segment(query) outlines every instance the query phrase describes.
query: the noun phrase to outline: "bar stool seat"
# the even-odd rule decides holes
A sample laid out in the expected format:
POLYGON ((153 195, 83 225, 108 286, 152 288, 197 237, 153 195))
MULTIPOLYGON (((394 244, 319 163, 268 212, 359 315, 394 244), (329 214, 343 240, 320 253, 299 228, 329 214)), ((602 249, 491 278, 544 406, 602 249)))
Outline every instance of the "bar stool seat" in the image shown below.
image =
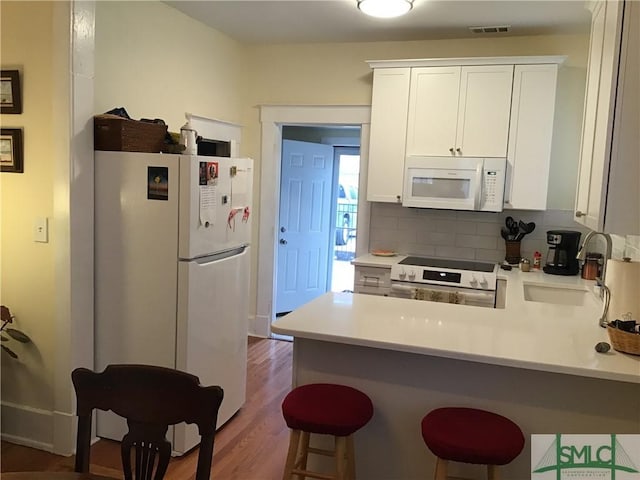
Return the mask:
POLYGON ((373 406, 369 396, 356 389, 348 386, 333 384, 319 383, 304 385, 293 389, 285 398, 282 404, 283 417, 291 431, 290 444, 283 479, 289 480, 294 475, 331 479, 355 479, 355 465, 353 441, 353 434, 369 422, 373 415, 373 406), (327 475, 307 470, 307 458, 309 453, 334 456, 336 461, 336 475, 327 475), (334 437, 334 451, 309 447, 310 434, 330 435, 334 437))
POLYGON ((524 446, 524 436, 520 428, 513 422, 507 418, 491 412, 472 408, 454 407, 448 407, 432 410, 422 420, 422 436, 426 445, 438 458, 437 462, 435 480, 442 480, 446 479, 448 461, 476 464, 483 464, 488 466, 488 479, 493 480, 498 480, 498 471, 497 466, 508 464, 520 454, 524 446))

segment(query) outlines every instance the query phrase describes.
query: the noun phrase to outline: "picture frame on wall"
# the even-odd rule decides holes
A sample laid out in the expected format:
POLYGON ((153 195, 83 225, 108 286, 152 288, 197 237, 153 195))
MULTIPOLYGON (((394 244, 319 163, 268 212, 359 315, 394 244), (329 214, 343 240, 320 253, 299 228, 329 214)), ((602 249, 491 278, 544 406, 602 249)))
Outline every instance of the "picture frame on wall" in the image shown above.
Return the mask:
POLYGON ((2 70, 0 76, 0 113, 5 114, 18 114, 22 113, 22 103, 20 83, 20 76, 18 70, 2 70))
POLYGON ((16 128, 2 128, 0 132, 0 171, 4 172, 23 173, 23 140, 22 129, 16 128))

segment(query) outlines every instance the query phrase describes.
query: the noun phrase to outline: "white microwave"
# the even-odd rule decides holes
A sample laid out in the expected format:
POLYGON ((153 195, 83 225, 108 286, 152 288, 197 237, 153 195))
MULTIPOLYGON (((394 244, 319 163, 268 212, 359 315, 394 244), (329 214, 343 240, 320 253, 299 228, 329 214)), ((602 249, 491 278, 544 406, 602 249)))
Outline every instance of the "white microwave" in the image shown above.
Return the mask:
POLYGON ((402 206, 439 209, 464 210, 498 212, 502 211, 505 182, 506 158, 496 158, 456 157, 458 158, 440 157, 410 156, 406 157, 402 206))

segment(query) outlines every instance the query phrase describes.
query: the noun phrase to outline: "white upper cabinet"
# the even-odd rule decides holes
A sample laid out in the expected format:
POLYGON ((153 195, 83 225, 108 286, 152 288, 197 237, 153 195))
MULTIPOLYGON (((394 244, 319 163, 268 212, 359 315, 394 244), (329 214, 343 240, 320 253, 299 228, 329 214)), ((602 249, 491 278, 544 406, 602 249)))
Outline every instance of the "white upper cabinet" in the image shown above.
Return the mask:
POLYGON ((507 208, 545 209, 553 122, 557 65, 566 59, 562 56, 488 57, 368 61, 374 71, 368 175, 367 201, 401 203, 405 158, 412 155, 455 157, 464 156, 473 157, 508 158, 507 187, 507 208))
POLYGON ((638 91, 640 87, 638 79, 639 47, 639 2, 618 2, 603 1, 592 4, 592 21, 580 160, 575 210, 575 220, 591 229, 619 234, 640 234, 640 203, 638 195, 638 184, 640 177, 638 136, 640 111, 638 91))
POLYGON ((559 67, 555 64, 542 64, 538 65, 515 65, 507 160, 507 171, 504 200, 505 208, 533 210, 546 210, 547 198, 556 93, 557 71, 559 67))
POLYGON ((510 113, 513 65, 479 65, 475 66, 426 67, 412 68, 407 133, 407 155, 492 157, 506 157, 510 113))
POLYGON ((403 179, 406 136, 406 127, 409 92, 410 68, 380 68, 374 70, 374 78, 372 98, 370 141, 367 187, 367 200, 382 202, 401 203, 403 179))

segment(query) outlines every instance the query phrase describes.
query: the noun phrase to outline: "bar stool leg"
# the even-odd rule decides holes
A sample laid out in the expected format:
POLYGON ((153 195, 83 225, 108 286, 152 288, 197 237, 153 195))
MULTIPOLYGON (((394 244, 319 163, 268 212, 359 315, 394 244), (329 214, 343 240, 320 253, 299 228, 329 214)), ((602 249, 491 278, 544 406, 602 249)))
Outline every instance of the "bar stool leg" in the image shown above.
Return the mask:
POLYGON ((290 437, 288 452, 283 475, 283 480, 291 480, 292 476, 292 472, 295 466, 300 440, 301 431, 297 430, 291 430, 290 437))
MULTIPOLYGON (((302 431, 300 441, 297 458, 295 463, 296 467, 303 470, 307 470, 307 464, 309 447, 310 437, 310 433, 308 432, 302 431)), ((299 476, 300 480, 304 480, 304 476, 299 476)))
POLYGON ((500 478, 498 466, 494 465, 489 465, 487 466, 488 480, 499 480, 500 478))
POLYGON ((447 480, 447 460, 438 457, 437 460, 435 472, 434 480, 447 480))
POLYGON ((335 454, 337 473, 337 480, 347 480, 350 478, 349 475, 347 437, 341 436, 335 436, 335 454))
POLYGON ((347 457, 349 469, 348 474, 348 478, 351 480, 356 480, 355 450, 353 434, 347 437, 347 457))

